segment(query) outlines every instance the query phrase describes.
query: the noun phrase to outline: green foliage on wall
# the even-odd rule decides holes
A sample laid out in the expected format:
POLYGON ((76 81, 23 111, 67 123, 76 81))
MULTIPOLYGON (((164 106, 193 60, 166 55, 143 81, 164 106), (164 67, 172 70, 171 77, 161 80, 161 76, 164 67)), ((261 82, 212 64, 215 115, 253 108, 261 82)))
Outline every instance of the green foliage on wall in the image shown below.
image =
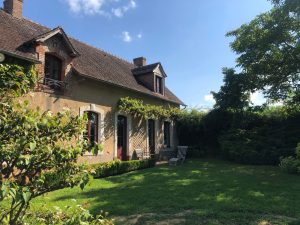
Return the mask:
POLYGON ((178 118, 182 113, 183 112, 179 109, 181 108, 171 107, 166 107, 154 105, 146 104, 144 104, 142 100, 134 99, 127 97, 119 99, 118 106, 117 105, 118 110, 132 115, 135 117, 140 117, 146 119, 170 119, 174 120, 178 118))

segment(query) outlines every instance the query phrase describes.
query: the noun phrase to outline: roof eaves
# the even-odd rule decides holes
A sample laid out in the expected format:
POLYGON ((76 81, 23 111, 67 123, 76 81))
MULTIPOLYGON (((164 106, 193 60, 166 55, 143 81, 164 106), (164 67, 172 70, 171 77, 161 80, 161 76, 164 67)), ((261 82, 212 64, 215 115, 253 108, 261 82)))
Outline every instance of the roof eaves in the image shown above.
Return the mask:
POLYGON ((41 60, 40 62, 38 59, 31 57, 27 57, 22 55, 15 52, 8 51, 0 49, 0 52, 6 55, 7 55, 21 59, 27 61, 37 64, 41 64, 41 60))
POLYGON ((183 102, 179 101, 174 101, 169 99, 163 98, 159 96, 152 94, 148 93, 135 89, 126 87, 126 86, 116 84, 116 83, 111 82, 100 79, 98 79, 92 76, 85 74, 82 73, 77 70, 74 67, 72 68, 75 73, 83 77, 84 77, 97 81, 112 85, 118 87, 123 88, 128 90, 137 92, 143 94, 160 99, 161 100, 172 103, 184 106, 186 106, 183 102))

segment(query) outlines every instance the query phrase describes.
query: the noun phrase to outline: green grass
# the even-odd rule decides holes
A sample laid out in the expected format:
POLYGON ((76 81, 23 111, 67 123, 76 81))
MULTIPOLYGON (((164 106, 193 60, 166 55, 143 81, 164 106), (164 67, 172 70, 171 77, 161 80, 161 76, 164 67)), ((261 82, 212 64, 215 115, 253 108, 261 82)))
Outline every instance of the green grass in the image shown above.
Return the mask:
POLYGON ((102 210, 110 212, 110 216, 116 219, 116 224, 202 224, 217 225, 221 224, 234 225, 261 224, 264 220, 274 224, 287 224, 294 221, 294 224, 299 224, 296 220, 300 218, 300 176, 284 174, 277 167, 263 166, 245 166, 217 160, 191 160, 180 166, 175 167, 163 166, 99 180, 94 180, 82 191, 78 188, 60 190, 34 200, 32 208, 61 206, 76 204, 83 204, 89 208, 93 214, 102 210), (71 199, 77 199, 76 203, 71 199))

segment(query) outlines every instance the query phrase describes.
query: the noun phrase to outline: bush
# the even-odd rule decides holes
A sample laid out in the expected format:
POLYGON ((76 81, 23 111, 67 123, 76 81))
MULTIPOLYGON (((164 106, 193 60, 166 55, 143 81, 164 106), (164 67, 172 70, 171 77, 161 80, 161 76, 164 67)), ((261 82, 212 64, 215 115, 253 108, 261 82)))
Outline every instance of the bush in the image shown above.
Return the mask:
POLYGON ((27 212, 33 199, 39 196, 49 192, 67 187, 72 187, 79 184, 82 189, 87 184, 89 177, 87 171, 76 163, 79 156, 85 152, 85 141, 80 138, 80 134, 85 130, 86 123, 84 118, 74 115, 69 111, 61 112, 53 115, 49 112, 40 113, 39 111, 30 109, 29 103, 17 103, 15 98, 27 93, 33 88, 36 80, 36 74, 34 70, 34 66, 28 65, 24 65, 4 63, 0 64, 0 224, 22 224, 23 218, 27 212))
POLYGON ((206 148, 205 147, 201 145, 196 145, 198 146, 189 146, 188 149, 187 154, 187 158, 201 158, 206 156, 207 154, 206 148))
POLYGON ((299 159, 300 161, 300 143, 298 143, 296 149, 296 155, 297 159, 299 159))
MULTIPOLYGON (((187 110, 177 122, 179 145, 196 146, 189 150, 188 157, 198 157, 203 155, 219 156, 225 159, 247 164, 272 165, 278 165, 281 157, 295 156, 294 150, 300 138, 300 128, 298 124, 300 123, 300 106, 289 107, 285 106, 283 107, 258 107, 252 108, 242 111, 215 109, 205 114, 196 110, 187 110)), ((300 144, 297 151, 298 158, 300 159, 300 144)))
POLYGON ((281 169, 285 172, 292 174, 295 174, 300 173, 300 160, 297 159, 291 156, 290 157, 282 158, 281 161, 279 165, 281 169))
POLYGON ((118 161, 113 161, 109 162, 96 164, 92 165, 89 166, 89 170, 92 174, 94 178, 102 178, 126 173, 132 171, 149 168, 154 167, 156 163, 154 159, 147 159, 143 160, 139 160, 123 161, 116 160, 118 161))
POLYGON ((63 209, 56 206, 51 209, 41 210, 30 212, 25 216, 24 220, 25 224, 35 224, 56 225, 76 225, 80 224, 93 225, 114 225, 113 221, 107 218, 108 213, 101 212, 95 216, 90 213, 87 209, 80 205, 74 206, 65 206, 63 209))
POLYGON ((293 155, 294 151, 292 146, 287 145, 284 138, 278 136, 279 132, 274 132, 273 135, 269 134, 269 128, 260 127, 249 130, 241 129, 233 129, 229 130, 226 134, 222 135, 219 140, 220 144, 220 153, 223 158, 237 162, 241 163, 259 165, 278 165, 281 156, 285 156, 284 157, 293 155))

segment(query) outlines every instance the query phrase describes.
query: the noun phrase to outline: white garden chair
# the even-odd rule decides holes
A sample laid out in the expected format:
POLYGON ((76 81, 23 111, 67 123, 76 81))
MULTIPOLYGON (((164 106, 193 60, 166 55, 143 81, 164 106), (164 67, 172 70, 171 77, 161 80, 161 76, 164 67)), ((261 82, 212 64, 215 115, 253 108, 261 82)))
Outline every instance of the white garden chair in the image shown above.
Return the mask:
POLYGON ((185 160, 188 148, 188 146, 178 146, 177 149, 178 149, 177 153, 177 157, 175 158, 171 158, 169 161, 169 165, 174 165, 176 166, 178 162, 182 162, 180 163, 183 164, 185 160))

